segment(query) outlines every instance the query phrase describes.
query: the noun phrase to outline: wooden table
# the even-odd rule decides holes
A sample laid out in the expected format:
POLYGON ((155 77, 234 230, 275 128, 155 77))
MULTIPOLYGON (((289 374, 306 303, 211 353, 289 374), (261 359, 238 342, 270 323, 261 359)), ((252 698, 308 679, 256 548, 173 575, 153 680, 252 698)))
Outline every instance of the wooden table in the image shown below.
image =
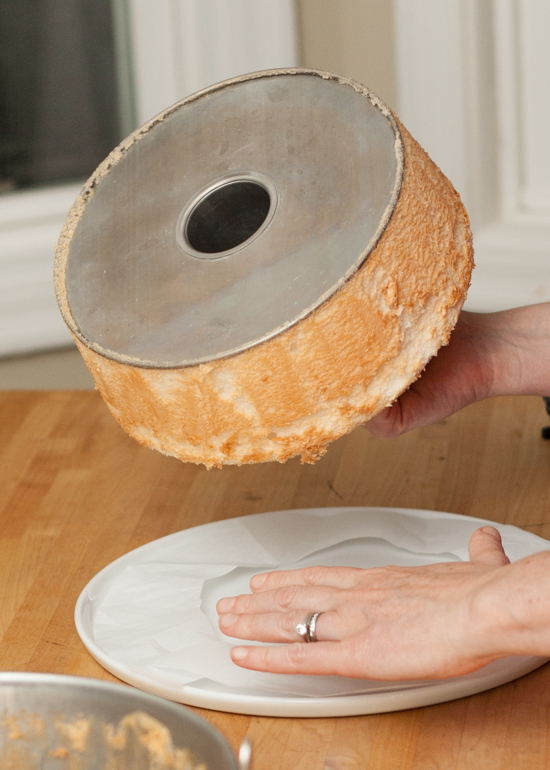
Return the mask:
MULTIPOLYGON (((0 669, 66 673, 114 680, 87 652, 78 637, 73 624, 73 607, 82 588, 100 569, 124 553, 160 536, 213 520, 280 509, 351 505, 395 506, 450 511, 517 525, 550 540, 550 443, 541 440, 540 429, 547 421, 541 398, 496 399, 476 405, 441 423, 388 442, 378 441, 360 428, 331 446, 326 456, 314 466, 303 466, 297 461, 207 471, 142 448, 122 432, 95 392, 0 392, 0 669)), ((255 770, 351 770, 355 768, 390 770, 449 768, 536 770, 550 767, 550 668, 549 664, 522 679, 489 692, 445 704, 390 714, 335 719, 274 719, 196 710, 225 733, 235 748, 247 733, 255 743, 255 770)))

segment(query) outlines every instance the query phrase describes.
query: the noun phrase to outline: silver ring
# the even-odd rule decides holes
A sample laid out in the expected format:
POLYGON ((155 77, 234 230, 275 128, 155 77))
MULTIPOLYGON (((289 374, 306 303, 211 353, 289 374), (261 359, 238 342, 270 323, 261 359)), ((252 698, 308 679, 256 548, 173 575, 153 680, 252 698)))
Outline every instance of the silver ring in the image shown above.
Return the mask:
POLYGON ((317 621, 321 613, 322 612, 315 612, 311 617, 308 624, 308 632, 309 642, 317 642, 316 631, 316 627, 317 621))
POLYGON ((296 627, 296 632, 306 643, 317 642, 316 631, 316 626, 318 618, 322 612, 316 612, 314 613, 308 613, 305 619, 302 623, 298 623, 296 627))

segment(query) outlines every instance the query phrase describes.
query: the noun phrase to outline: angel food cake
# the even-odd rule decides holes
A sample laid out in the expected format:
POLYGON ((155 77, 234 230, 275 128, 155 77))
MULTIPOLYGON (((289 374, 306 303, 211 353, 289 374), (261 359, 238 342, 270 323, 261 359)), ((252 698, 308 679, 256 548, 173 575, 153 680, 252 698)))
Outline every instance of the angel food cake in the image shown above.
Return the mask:
POLYGON ((144 446, 207 467, 287 459, 300 454, 303 462, 313 462, 325 453, 330 442, 370 419, 405 391, 449 337, 465 299, 474 260, 468 217, 455 189, 389 109, 370 90, 348 79, 313 70, 293 69, 256 73, 215 85, 176 104, 132 134, 98 167, 72 208, 57 246, 55 282, 60 309, 105 401, 123 428, 144 446))

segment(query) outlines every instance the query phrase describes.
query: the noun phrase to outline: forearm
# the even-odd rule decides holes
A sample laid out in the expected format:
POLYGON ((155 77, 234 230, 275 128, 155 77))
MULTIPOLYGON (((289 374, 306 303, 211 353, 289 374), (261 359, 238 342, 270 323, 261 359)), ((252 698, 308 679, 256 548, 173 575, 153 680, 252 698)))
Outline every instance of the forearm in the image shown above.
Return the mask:
POLYGON ((470 602, 471 615, 469 625, 480 653, 496 657, 508 655, 533 655, 550 656, 550 552, 543 552, 498 569, 484 585, 480 586, 470 602))
POLYGON ((470 318, 479 326, 483 334, 483 345, 489 356, 491 364, 491 376, 488 395, 550 395, 550 302, 489 314, 469 314, 470 318))

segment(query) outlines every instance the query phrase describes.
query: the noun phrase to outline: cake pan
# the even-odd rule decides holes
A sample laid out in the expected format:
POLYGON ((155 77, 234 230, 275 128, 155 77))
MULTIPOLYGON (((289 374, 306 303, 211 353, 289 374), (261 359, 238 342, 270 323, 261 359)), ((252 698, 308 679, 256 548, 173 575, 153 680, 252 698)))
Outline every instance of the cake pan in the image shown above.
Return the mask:
POLYGON ((247 770, 243 765, 239 766, 225 738, 214 728, 187 708, 127 686, 84 678, 51 674, 2 672, 0 676, 0 767, 30 770, 58 770, 61 766, 83 770, 165 770, 195 770, 247 770))

